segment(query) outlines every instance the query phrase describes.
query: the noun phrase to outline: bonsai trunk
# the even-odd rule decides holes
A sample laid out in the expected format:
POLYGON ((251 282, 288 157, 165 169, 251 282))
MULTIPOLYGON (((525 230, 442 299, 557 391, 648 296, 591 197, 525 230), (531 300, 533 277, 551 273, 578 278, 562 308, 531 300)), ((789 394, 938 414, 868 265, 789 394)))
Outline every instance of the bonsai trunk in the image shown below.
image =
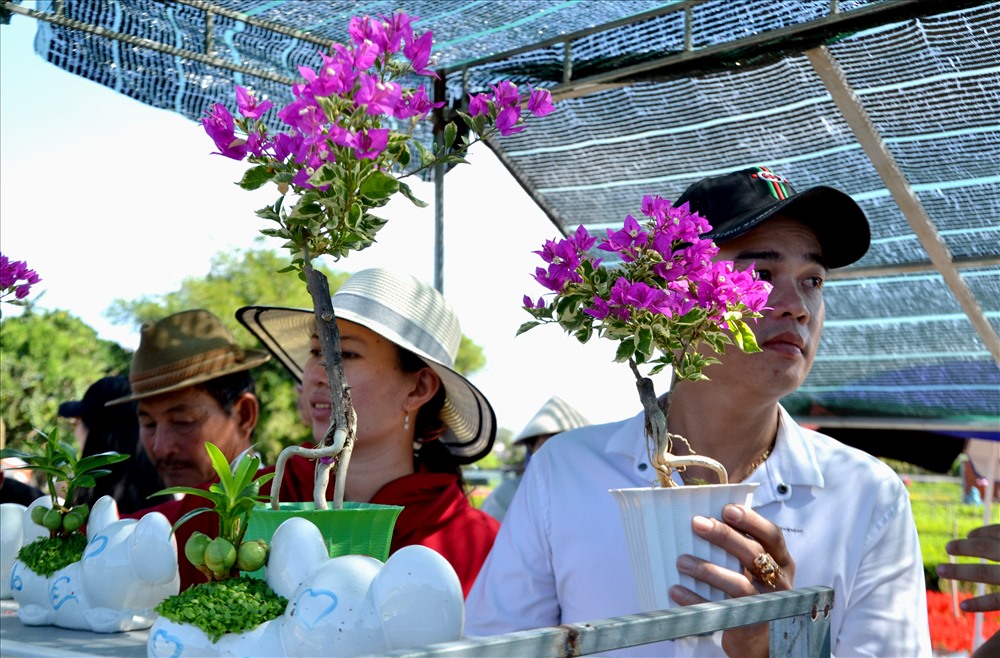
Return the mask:
POLYGON ((652 379, 641 375, 633 358, 629 358, 629 364, 636 378, 636 385, 644 410, 646 442, 650 461, 656 472, 661 487, 674 487, 679 486, 671 479, 674 471, 682 472, 688 466, 704 466, 716 472, 719 476, 721 484, 728 484, 728 476, 725 468, 716 460, 703 456, 692 454, 678 457, 672 454, 672 445, 674 437, 688 443, 681 435, 669 434, 665 409, 669 409, 672 391, 667 392, 664 406, 660 406, 652 379))
POLYGON ((304 270, 308 290, 312 299, 317 323, 317 333, 321 346, 331 399, 331 421, 322 445, 313 449, 291 446, 284 449, 278 457, 272 488, 271 503, 272 509, 279 509, 279 497, 285 462, 291 455, 301 455, 315 460, 314 503, 317 510, 327 510, 326 495, 330 471, 335 462, 337 466, 333 504, 333 509, 343 509, 346 475, 356 436, 357 421, 344 372, 338 331, 328 281, 325 275, 313 267, 308 252, 304 259, 304 270))

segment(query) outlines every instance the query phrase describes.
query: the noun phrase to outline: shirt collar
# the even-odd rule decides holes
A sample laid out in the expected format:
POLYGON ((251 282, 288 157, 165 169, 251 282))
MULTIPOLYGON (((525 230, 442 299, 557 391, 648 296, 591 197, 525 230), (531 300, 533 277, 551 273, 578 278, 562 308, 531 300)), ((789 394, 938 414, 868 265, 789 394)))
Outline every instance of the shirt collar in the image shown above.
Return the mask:
POLYGON ((746 479, 750 482, 758 482, 762 485, 754 492, 754 507, 760 506, 771 502, 786 500, 791 497, 793 487, 824 487, 824 479, 811 441, 807 430, 798 425, 779 403, 779 423, 774 450, 767 460, 746 479))

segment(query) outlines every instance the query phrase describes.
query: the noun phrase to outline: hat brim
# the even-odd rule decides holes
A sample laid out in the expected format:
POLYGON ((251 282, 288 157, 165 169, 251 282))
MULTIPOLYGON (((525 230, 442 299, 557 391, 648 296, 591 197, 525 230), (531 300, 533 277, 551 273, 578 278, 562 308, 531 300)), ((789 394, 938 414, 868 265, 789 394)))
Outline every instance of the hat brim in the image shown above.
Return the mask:
POLYGON ((782 214, 805 224, 817 235, 827 267, 831 269, 847 266, 861 259, 870 247, 870 228, 864 212, 850 196, 832 187, 818 186, 793 195, 762 210, 755 210, 728 221, 703 236, 721 244, 733 239, 754 228, 776 214, 782 214))
POLYGON ((251 369, 265 363, 271 358, 269 354, 256 350, 244 350, 244 361, 220 370, 209 372, 183 380, 174 384, 111 400, 105 403, 105 407, 140 400, 184 389, 231 374, 251 369))
MULTIPOLYGON (((416 354, 438 375, 445 390, 446 402, 441 417, 447 427, 439 439, 459 463, 466 464, 476 462, 491 451, 496 432, 496 420, 494 411, 484 395, 464 376, 426 353, 412 346, 400 345, 392 331, 369 318, 363 317, 346 309, 335 310, 337 318, 356 323, 390 340, 395 344, 416 354)), ((309 358, 315 317, 312 309, 262 306, 246 306, 237 310, 236 317, 298 381, 302 381, 305 364, 309 358)))

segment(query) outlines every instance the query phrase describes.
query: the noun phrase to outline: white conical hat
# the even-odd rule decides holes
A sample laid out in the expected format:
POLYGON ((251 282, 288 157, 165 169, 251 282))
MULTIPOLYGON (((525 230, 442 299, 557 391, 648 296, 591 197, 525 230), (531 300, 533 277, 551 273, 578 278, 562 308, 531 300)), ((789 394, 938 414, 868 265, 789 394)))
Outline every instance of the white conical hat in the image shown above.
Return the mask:
POLYGON ((583 415, 559 397, 553 396, 537 411, 535 415, 516 437, 514 443, 517 444, 540 435, 555 434, 591 424, 583 415))

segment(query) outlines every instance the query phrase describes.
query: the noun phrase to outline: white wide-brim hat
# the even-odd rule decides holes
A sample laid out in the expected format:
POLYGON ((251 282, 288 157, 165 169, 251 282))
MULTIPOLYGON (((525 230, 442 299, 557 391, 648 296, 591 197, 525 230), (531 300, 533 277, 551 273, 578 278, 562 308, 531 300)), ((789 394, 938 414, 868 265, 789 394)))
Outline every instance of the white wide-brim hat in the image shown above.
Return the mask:
MULTIPOLYGON (((446 428, 439 439, 461 464, 476 462, 491 451, 496 432, 495 413, 484 395, 453 367, 461 340, 461 330, 456 313, 438 291, 412 276, 400 275, 383 268, 373 268, 356 272, 332 295, 335 317, 359 324, 418 356, 440 376, 446 397, 440 416, 446 428)), ((312 309, 259 306, 245 306, 236 311, 236 317, 300 382, 310 353, 310 342, 315 330, 315 315, 312 309)))

